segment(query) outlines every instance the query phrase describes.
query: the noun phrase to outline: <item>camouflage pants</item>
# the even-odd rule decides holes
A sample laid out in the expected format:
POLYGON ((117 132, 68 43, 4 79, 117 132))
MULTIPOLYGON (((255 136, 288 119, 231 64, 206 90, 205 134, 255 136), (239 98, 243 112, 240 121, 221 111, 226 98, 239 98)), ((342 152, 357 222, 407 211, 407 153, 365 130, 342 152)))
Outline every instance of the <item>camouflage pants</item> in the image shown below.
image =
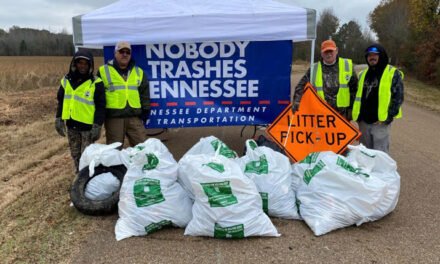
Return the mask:
POLYGON ((90 131, 77 131, 69 129, 68 129, 67 133, 68 139, 71 155, 73 159, 76 171, 77 173, 79 169, 79 162, 81 155, 86 147, 93 143, 91 139, 91 135, 90 131))

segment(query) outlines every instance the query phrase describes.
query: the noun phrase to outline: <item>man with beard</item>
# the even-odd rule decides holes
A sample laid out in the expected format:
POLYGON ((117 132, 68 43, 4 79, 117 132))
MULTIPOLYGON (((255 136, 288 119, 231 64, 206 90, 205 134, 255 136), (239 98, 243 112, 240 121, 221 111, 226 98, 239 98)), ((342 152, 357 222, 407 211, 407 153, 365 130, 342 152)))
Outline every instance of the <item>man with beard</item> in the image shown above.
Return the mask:
POLYGON ((62 79, 57 95, 58 105, 56 115, 55 128, 59 135, 65 137, 67 132, 68 140, 72 157, 74 161, 76 172, 78 172, 80 157, 86 147, 95 141, 99 139, 101 129, 105 116, 105 96, 104 87, 100 78, 95 78, 93 74, 94 64, 93 57, 89 51, 80 50, 74 55, 70 64, 69 71, 62 79))
POLYGON ((307 82, 310 82, 316 90, 319 96, 328 103, 331 107, 337 111, 349 121, 351 118, 351 108, 357 88, 357 78, 355 70, 354 72, 352 61, 338 56, 338 48, 333 40, 327 40, 321 43, 321 60, 313 64, 312 66, 302 78, 295 89, 292 108, 293 112, 297 111, 307 82), (310 78, 310 72, 313 68, 313 76, 310 78))
POLYGON ((359 74, 359 82, 352 113, 353 119, 358 122, 361 133, 360 143, 364 144, 368 148, 389 152, 390 134, 390 125, 394 118, 400 118, 402 115, 401 107, 404 98, 403 85, 403 72, 388 64, 389 58, 384 48, 378 44, 374 44, 365 49, 365 56, 368 66, 368 68, 359 74))

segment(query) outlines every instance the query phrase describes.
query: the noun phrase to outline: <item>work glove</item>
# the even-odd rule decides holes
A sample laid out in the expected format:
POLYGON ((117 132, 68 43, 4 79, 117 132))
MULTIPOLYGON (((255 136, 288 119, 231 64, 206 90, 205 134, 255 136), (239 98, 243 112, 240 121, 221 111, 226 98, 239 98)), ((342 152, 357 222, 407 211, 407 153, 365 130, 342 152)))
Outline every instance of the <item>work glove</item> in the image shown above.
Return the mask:
POLYGON ((55 127, 57 132, 60 136, 65 137, 66 133, 66 127, 64 121, 60 118, 62 117, 57 117, 55 121, 55 127))
POLYGON ((150 109, 143 109, 141 114, 140 117, 143 122, 146 123, 149 118, 150 114, 150 109))
POLYGON ((93 124, 92 127, 91 132, 90 130, 91 136, 91 138, 92 142, 93 142, 99 139, 101 130, 101 126, 97 124, 93 124))
POLYGON ((294 115, 298 110, 299 108, 299 103, 298 102, 294 102, 292 105, 292 111, 294 115))

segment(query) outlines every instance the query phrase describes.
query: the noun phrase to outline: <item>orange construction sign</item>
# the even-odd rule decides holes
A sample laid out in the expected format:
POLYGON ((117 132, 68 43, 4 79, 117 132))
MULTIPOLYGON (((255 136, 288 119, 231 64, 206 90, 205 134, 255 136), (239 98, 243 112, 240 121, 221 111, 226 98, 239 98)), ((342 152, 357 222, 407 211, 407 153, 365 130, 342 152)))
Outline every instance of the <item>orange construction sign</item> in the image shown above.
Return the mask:
POLYGON ((275 142, 283 148, 291 159, 296 162, 301 160, 306 157, 310 152, 332 151, 339 154, 345 151, 347 145, 359 138, 361 134, 357 128, 336 111, 326 102, 320 98, 309 82, 305 87, 298 111, 294 115, 290 105, 279 115, 266 131, 275 142))

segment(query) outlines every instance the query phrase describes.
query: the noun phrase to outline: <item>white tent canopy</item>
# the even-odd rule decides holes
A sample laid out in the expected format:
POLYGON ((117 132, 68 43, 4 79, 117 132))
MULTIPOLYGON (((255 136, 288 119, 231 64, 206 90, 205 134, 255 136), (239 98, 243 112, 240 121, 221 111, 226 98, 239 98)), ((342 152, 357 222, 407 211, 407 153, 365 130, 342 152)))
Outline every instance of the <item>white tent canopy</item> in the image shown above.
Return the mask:
POLYGON ((299 7, 285 2, 273 0, 121 0, 114 3, 86 14, 73 17, 74 46, 97 47, 110 46, 121 40, 125 40, 135 44, 180 43, 210 41, 260 41, 287 40, 297 41, 312 40, 316 39, 316 10, 299 7))

